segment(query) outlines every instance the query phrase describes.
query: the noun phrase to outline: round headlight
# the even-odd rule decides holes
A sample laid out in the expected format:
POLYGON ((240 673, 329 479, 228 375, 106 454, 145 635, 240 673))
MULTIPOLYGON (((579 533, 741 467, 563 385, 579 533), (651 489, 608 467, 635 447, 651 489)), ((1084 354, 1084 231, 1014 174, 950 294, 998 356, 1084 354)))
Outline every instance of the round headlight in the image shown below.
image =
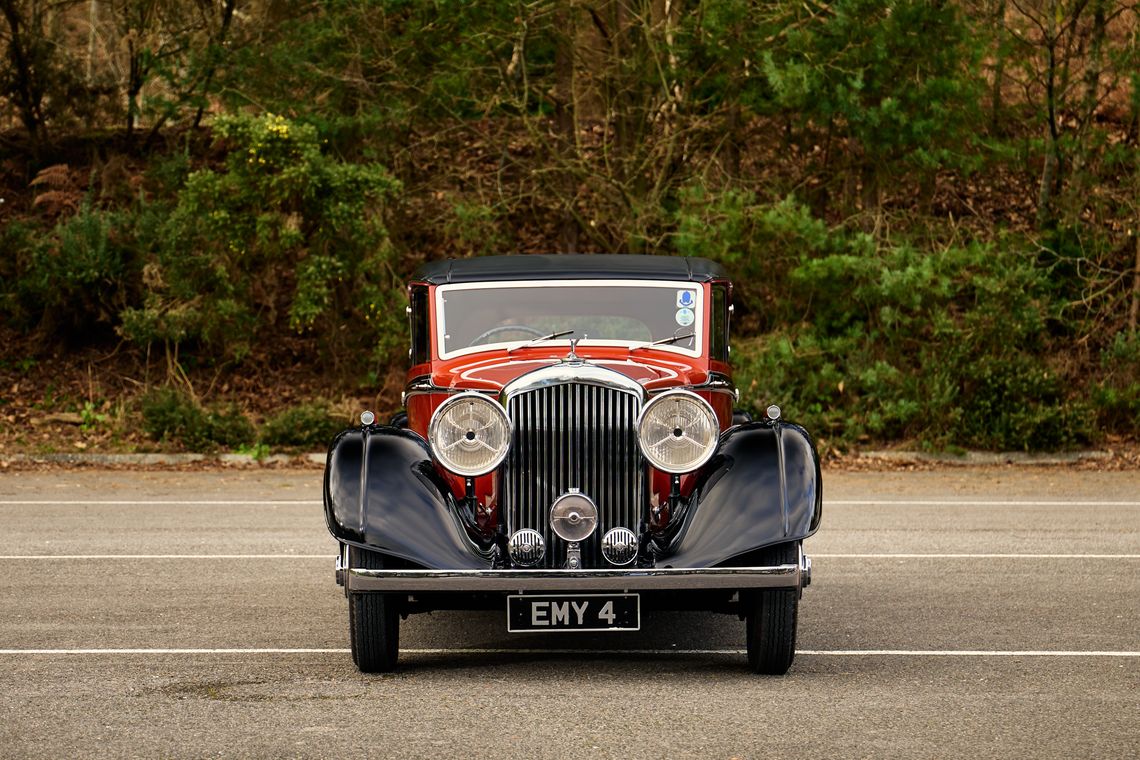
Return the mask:
POLYGON ((717 417, 711 405, 699 396, 689 391, 678 390, 664 393, 652 399, 644 408, 638 423, 639 442, 642 453, 654 467, 665 472, 677 474, 693 471, 707 462, 715 452, 720 431, 717 417))
POLYGON ((447 470, 465 477, 479 476, 492 471, 502 462, 508 452, 511 434, 511 423, 500 405, 476 392, 467 392, 450 397, 437 408, 429 423, 428 437, 434 456, 447 470))

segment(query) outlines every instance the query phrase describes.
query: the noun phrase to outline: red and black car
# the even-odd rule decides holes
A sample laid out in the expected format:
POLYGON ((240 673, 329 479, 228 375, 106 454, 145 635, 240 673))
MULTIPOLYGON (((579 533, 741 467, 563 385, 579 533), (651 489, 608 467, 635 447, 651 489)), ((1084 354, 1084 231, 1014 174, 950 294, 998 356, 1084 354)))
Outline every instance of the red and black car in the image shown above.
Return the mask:
POLYGON ((781 420, 776 405, 758 422, 733 409, 738 396, 729 362, 731 284, 718 264, 697 258, 612 255, 544 256, 527 254, 426 264, 408 286, 411 345, 403 412, 382 426, 366 411, 359 426, 343 431, 330 446, 325 477, 325 510, 328 527, 341 546, 336 576, 348 596, 351 645, 355 665, 367 672, 392 670, 397 660, 400 617, 438 609, 502 608, 509 631, 636 631, 647 609, 700 609, 739 615, 745 622, 749 664, 757 673, 785 673, 794 658, 798 601, 812 573, 801 544, 820 525, 822 494, 818 455, 806 430, 781 420))

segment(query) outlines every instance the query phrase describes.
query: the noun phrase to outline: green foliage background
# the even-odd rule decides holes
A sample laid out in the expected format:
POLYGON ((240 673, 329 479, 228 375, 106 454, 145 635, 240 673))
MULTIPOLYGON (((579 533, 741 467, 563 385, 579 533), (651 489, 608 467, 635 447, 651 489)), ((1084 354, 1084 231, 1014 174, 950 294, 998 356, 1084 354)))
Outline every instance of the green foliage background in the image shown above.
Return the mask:
MULTIPOLYGON (((211 4, 78 2, 16 1, 0 30, 0 162, 5 168, 0 209, 0 313, 15 328, 75 344, 123 340, 140 357, 162 356, 170 382, 181 387, 195 371, 237 373, 286 337, 303 342, 346 390, 400 373, 406 347, 403 281, 424 259, 512 252, 624 252, 705 256, 723 262, 736 279, 733 355, 747 407, 777 402, 834 448, 899 441, 930 448, 1057 449, 1140 435, 1140 349, 1135 316, 1140 293, 1139 10, 1126 2, 922 2, 918 0, 505 2, 442 0, 334 0, 288 4, 234 0, 211 4)), ((225 425, 226 408, 170 394, 147 397, 145 416, 155 438, 249 446, 257 433, 225 425)), ((290 439, 295 420, 269 424, 261 441, 290 439)))

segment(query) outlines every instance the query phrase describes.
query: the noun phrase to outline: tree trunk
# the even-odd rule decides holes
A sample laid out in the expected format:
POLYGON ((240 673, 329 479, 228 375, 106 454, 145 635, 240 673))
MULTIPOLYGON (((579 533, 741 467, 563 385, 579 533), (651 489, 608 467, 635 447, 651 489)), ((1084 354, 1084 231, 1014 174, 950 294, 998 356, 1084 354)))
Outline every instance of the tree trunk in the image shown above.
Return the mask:
POLYGON ((1065 206, 1071 206, 1068 212, 1075 216, 1079 215, 1090 187, 1096 180, 1088 168, 1093 159, 1092 133, 1096 111, 1100 103, 1100 83, 1103 66, 1103 45, 1106 33, 1106 0, 1092 0, 1093 23, 1090 33, 1088 52, 1085 58, 1084 89, 1078 127, 1078 147, 1074 152, 1074 158, 1070 173, 1073 185, 1072 196, 1076 202, 1065 206))
POLYGON ((996 135, 1001 133, 1001 114, 1003 101, 1002 90, 1006 60, 1005 42, 1006 38, 1005 31, 1006 0, 997 0, 994 11, 993 18, 996 42, 994 69, 991 96, 991 131, 996 135))
POLYGON ((85 78, 87 86, 91 87, 93 83, 94 61, 97 37, 98 11, 98 7, 97 0, 89 0, 88 13, 89 34, 85 78))
POLYGON ((881 204, 880 186, 877 168, 873 163, 867 163, 861 169, 861 204, 864 211, 877 211, 881 204))
POLYGON ((1085 66, 1085 87, 1082 118, 1085 126, 1093 121, 1100 98, 1100 81, 1103 68, 1103 46, 1106 34, 1106 0, 1093 0, 1093 25, 1090 33, 1089 46, 1085 66))
MULTIPOLYGON (((205 76, 202 88, 202 96, 204 101, 208 96, 218 64, 218 58, 222 53, 235 12, 236 0, 225 0, 222 12, 222 18, 217 36, 212 42, 214 49, 211 53, 211 59, 208 70, 205 76)), ((205 104, 203 103, 196 111, 193 123, 193 129, 198 130, 204 114, 205 104)))
POLYGON ((42 110, 43 93, 39 81, 39 73, 36 69, 33 50, 30 46, 36 44, 36 30, 31 30, 25 35, 26 22, 13 0, 0 0, 0 11, 6 20, 10 33, 9 56, 11 65, 15 72, 15 80, 12 85, 11 94, 21 121, 28 135, 33 155, 38 155, 44 129, 44 120, 42 110))
POLYGON ((142 66, 140 58, 132 42, 129 46, 129 66, 127 96, 126 132, 128 143, 132 139, 140 108, 139 103, 139 97, 143 84, 142 66))
MULTIPOLYGON (((1128 323, 1129 327, 1130 335, 1135 338, 1140 317, 1140 230, 1139 228, 1134 236, 1135 253, 1134 276, 1132 288, 1132 296, 1128 323)), ((1137 226, 1140 227, 1140 219, 1137 219, 1137 226)))
POLYGON ((557 131, 556 150, 560 155, 555 157, 563 167, 559 181, 562 192, 558 239, 559 251, 563 253, 578 253, 580 229, 572 207, 576 194, 576 180, 570 163, 577 161, 576 140, 576 106, 574 45, 576 38, 573 9, 566 4, 560 3, 555 13, 556 40, 555 53, 555 119, 557 131))
POLYGON ((1052 2, 1050 6, 1047 22, 1048 27, 1045 41, 1047 49, 1046 92, 1047 144, 1038 196, 1037 223, 1038 228, 1042 229, 1052 224, 1055 217, 1053 210, 1054 202, 1054 189, 1059 179, 1060 154, 1056 94, 1057 61, 1056 2, 1052 2))

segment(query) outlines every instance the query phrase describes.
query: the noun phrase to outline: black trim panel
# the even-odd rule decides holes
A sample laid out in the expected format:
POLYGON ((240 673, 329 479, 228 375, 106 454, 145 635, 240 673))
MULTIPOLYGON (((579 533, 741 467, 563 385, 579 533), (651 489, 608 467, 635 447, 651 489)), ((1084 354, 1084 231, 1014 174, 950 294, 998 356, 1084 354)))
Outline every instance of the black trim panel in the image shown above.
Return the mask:
POLYGON ((416 274, 414 281, 438 285, 457 283, 530 280, 539 281, 558 279, 624 279, 673 280, 703 282, 726 279, 727 275, 719 264, 705 259, 675 256, 627 255, 563 255, 529 254, 510 256, 491 256, 433 262, 423 265, 416 274))

